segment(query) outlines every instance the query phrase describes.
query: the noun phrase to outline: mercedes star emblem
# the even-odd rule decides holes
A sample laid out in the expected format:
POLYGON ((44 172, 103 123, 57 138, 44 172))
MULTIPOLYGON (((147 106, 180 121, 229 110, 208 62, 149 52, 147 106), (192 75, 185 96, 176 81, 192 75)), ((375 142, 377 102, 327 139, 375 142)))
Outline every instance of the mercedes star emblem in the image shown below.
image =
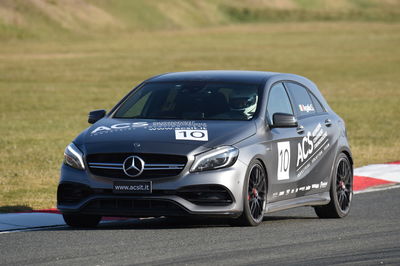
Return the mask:
POLYGON ((140 157, 136 156, 128 156, 123 163, 123 169, 125 174, 131 177, 135 177, 140 175, 143 172, 145 163, 140 157))

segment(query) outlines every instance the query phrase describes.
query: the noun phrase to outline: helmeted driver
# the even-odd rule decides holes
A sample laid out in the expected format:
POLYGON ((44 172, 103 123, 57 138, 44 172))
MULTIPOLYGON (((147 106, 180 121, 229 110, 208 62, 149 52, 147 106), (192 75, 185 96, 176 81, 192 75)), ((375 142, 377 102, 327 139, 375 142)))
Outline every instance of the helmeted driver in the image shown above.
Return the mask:
POLYGON ((253 93, 249 94, 244 92, 240 92, 230 96, 229 101, 229 105, 232 111, 242 114, 248 117, 252 116, 255 112, 256 110, 258 97, 256 93, 253 93))

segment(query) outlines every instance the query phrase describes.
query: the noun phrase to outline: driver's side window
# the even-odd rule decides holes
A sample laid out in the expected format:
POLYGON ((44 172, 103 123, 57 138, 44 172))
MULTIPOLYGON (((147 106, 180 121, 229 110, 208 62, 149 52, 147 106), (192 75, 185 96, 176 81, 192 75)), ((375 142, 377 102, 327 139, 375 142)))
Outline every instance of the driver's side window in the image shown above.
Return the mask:
POLYGON ((282 83, 276 83, 270 90, 270 92, 268 97, 267 108, 267 114, 269 121, 270 124, 273 125, 273 115, 276 113, 282 113, 289 114, 293 115, 293 112, 291 104, 287 93, 282 83))

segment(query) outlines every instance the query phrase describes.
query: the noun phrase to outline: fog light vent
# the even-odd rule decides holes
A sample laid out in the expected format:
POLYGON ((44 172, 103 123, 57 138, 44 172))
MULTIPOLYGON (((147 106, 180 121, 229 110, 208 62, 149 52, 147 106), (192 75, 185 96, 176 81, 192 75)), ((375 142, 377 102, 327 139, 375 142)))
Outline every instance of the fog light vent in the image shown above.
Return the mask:
POLYGON ((90 188, 82 184, 74 183, 63 183, 58 186, 57 194, 57 198, 58 204, 72 204, 77 203, 89 196, 92 192, 90 188))
POLYGON ((228 190, 224 187, 219 185, 197 185, 193 186, 189 186, 182 188, 178 190, 177 195, 197 205, 208 206, 223 206, 230 205, 233 201, 232 197, 228 190))

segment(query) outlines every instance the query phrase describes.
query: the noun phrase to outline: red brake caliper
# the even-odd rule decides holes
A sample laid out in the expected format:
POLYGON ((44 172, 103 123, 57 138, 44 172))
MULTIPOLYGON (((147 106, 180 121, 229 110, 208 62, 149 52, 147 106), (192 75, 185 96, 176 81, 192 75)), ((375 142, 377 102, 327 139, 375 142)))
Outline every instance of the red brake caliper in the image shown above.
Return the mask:
POLYGON ((258 191, 254 188, 253 187, 251 194, 251 195, 248 195, 248 199, 250 202, 251 196, 252 194, 254 196, 252 197, 257 197, 258 195, 258 191))
POLYGON ((258 191, 254 188, 253 188, 252 192, 255 198, 256 197, 258 196, 258 191))

